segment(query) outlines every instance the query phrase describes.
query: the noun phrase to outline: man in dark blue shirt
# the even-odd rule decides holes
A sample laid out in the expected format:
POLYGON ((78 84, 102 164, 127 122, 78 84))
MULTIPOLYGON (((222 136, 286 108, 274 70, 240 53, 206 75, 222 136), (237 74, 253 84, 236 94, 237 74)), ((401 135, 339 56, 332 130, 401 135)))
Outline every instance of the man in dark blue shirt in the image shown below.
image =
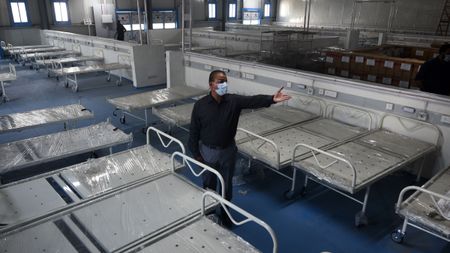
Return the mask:
POLYGON ((439 51, 439 55, 435 58, 424 63, 421 67, 415 79, 419 82, 420 89, 423 91, 443 95, 450 95, 450 44, 444 44, 439 51))
MULTIPOLYGON (((237 149, 234 139, 237 129, 239 117, 242 109, 254 109, 264 107, 269 107, 270 105, 290 99, 291 97, 281 92, 282 88, 274 95, 265 95, 245 96, 233 94, 227 94, 227 78, 225 72, 217 70, 211 72, 209 78, 209 83, 210 93, 195 103, 192 113, 190 128, 190 135, 188 145, 195 159, 208 165, 216 169, 222 176, 225 182, 225 198, 230 201, 232 197, 232 180, 237 149)), ((203 187, 216 190, 217 186, 217 179, 215 175, 211 173, 205 173, 203 177, 203 187)), ((231 226, 231 222, 227 218, 222 211, 222 223, 226 226, 231 226)))

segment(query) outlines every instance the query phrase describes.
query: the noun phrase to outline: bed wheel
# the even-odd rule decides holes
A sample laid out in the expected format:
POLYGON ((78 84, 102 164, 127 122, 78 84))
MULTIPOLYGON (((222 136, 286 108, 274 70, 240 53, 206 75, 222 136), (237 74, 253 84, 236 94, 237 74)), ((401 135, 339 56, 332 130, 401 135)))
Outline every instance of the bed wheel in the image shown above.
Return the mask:
POLYGON ((59 76, 58 77, 57 75, 56 80, 59 81, 59 76))
POLYGON ((50 77, 50 73, 49 72, 47 76, 48 76, 49 79, 50 77))
POLYGON ((119 120, 121 124, 125 124, 126 123, 126 119, 124 114, 123 116, 119 118, 119 120))
POLYGON ((117 86, 121 86, 121 81, 119 80, 117 80, 116 83, 117 86))
POLYGON ((109 76, 105 79, 109 82, 111 81, 111 77, 109 76))
POLYGON ((74 85, 72 87, 72 91, 74 92, 78 92, 78 86, 74 85))
POLYGON ((391 238, 394 242, 398 243, 402 243, 404 239, 405 235, 405 234, 401 232, 401 229, 398 229, 394 231, 391 234, 391 238))
POLYGON ((69 82, 67 80, 65 83, 65 87, 68 88, 69 86, 69 82))
POLYGON ((28 67, 32 70, 33 68, 33 66, 28 67))
POLYGON ((283 193, 285 194, 283 194, 286 199, 291 200, 293 199, 295 194, 294 195, 294 191, 288 190, 283 193))
POLYGON ((8 98, 5 96, 2 97, 2 102, 4 103, 8 101, 8 98))
POLYGON ((360 227, 368 225, 368 219, 366 215, 366 214, 361 211, 359 212, 355 215, 355 225, 356 227, 360 227))

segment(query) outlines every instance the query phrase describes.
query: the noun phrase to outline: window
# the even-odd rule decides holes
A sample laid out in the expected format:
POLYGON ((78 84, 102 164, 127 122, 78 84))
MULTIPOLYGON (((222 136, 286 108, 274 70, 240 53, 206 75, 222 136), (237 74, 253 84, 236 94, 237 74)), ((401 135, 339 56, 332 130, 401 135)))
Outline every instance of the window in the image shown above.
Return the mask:
POLYGON ((176 29, 177 27, 177 15, 176 10, 157 10, 159 11, 154 11, 152 12, 153 20, 153 26, 152 24, 153 29, 176 29))
POLYGON ((230 3, 229 6, 229 13, 228 17, 231 18, 236 18, 236 3, 230 3))
POLYGON ((68 13, 67 2, 65 1, 54 1, 53 4, 54 11, 55 17, 55 21, 59 23, 64 22, 69 22, 68 13))
POLYGON ((14 25, 15 24, 20 24, 29 23, 27 15, 26 1, 10 1, 11 12, 14 25))
POLYGON ((270 7, 271 7, 269 3, 265 3, 267 4, 264 4, 264 17, 270 17, 270 7))
POLYGON ((211 19, 215 19, 216 17, 216 4, 214 3, 209 3, 208 6, 208 18, 211 19))

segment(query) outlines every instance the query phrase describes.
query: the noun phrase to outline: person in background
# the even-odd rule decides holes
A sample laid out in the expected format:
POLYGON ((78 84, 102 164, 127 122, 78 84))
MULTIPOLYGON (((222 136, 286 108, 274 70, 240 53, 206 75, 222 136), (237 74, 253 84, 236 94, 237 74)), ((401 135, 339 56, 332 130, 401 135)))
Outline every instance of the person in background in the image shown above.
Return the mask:
POLYGON ((127 31, 123 25, 121 24, 120 20, 117 20, 117 24, 116 26, 117 32, 116 30, 117 36, 117 40, 122 41, 124 41, 124 36, 126 31, 127 31))
MULTIPOLYGON (((273 95, 265 95, 245 96, 234 94, 227 94, 227 77, 224 71, 216 70, 210 73, 209 78, 209 85, 210 93, 196 102, 193 109, 191 118, 190 131, 188 146, 194 158, 199 161, 206 164, 215 169, 221 174, 225 182, 225 198, 231 202, 232 196, 232 180, 234 172, 235 160, 237 152, 237 148, 234 140, 237 129, 239 117, 242 109, 254 109, 264 107, 268 107, 273 104, 290 99, 291 97, 281 92, 282 88, 273 95)), ((217 177, 208 171, 203 174, 203 187, 208 189, 217 190, 217 177)), ((232 223, 224 211, 222 210, 220 214, 220 218, 223 226, 231 227, 232 223)))
POLYGON ((419 85, 421 91, 450 96, 450 44, 446 43, 440 47, 439 54, 438 56, 424 63, 421 67, 415 78, 419 85))

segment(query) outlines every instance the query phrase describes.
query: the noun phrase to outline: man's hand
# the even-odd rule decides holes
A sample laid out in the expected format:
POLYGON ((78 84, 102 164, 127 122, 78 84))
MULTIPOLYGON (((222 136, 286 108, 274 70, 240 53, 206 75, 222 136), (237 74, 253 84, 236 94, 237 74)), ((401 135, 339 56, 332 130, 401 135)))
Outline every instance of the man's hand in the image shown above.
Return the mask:
POLYGON ((284 94, 281 92, 284 87, 285 86, 282 86, 273 97, 273 101, 276 103, 288 100, 292 97, 286 94, 284 94))

